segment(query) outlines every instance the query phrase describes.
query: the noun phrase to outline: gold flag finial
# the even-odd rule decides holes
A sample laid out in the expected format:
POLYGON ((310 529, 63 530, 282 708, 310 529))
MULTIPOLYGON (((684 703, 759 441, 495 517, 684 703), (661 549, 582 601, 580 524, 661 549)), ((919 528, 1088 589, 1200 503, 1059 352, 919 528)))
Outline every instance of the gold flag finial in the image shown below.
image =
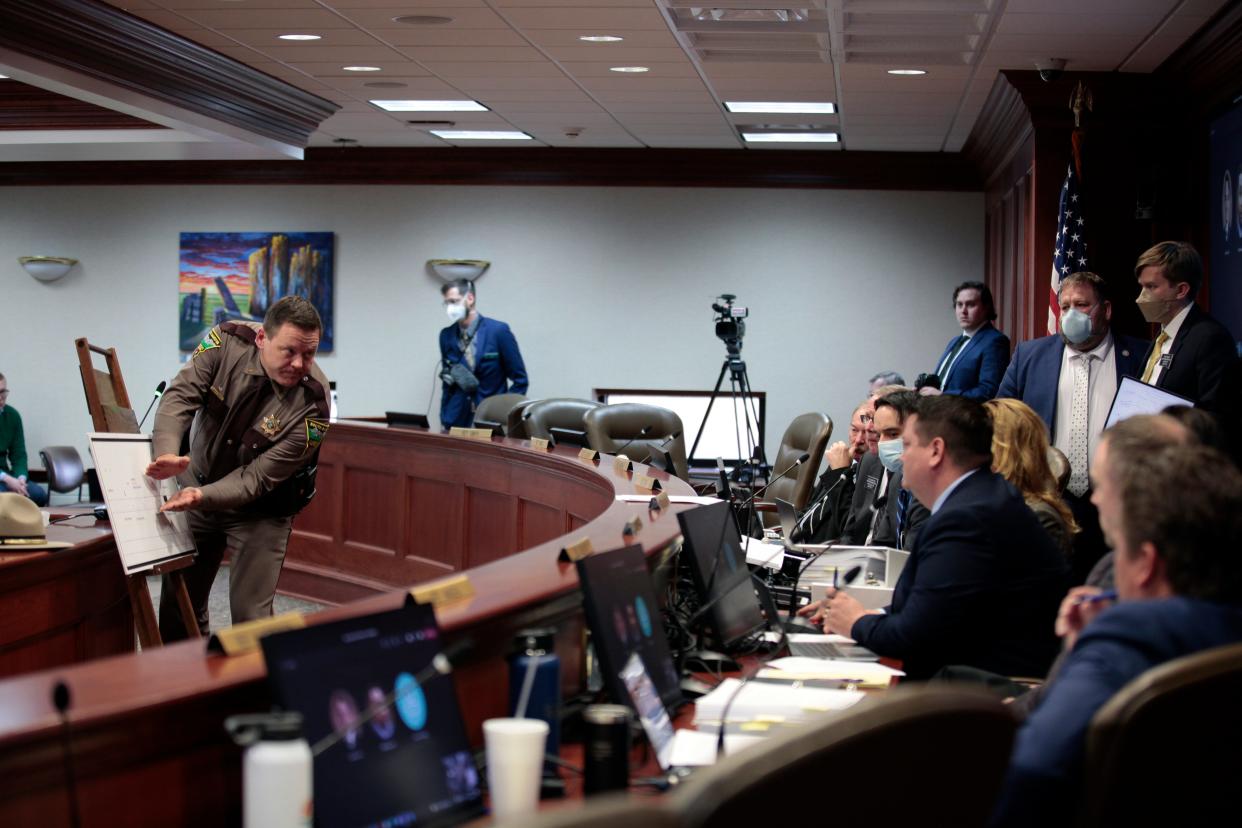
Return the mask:
POLYGON ((1075 129, 1081 128, 1081 118, 1083 110, 1091 111, 1093 108, 1093 100, 1091 91, 1085 85, 1082 81, 1078 81, 1070 98, 1069 107, 1074 112, 1074 125, 1075 129))

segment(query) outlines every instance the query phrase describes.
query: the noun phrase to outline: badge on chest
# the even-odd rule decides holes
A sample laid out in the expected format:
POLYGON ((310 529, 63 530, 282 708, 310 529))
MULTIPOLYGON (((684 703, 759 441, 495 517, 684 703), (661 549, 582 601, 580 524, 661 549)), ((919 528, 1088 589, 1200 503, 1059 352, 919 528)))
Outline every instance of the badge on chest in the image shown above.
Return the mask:
POLYGON ((271 414, 263 417, 260 427, 260 431, 267 437, 273 437, 280 431, 280 421, 277 414, 271 414))

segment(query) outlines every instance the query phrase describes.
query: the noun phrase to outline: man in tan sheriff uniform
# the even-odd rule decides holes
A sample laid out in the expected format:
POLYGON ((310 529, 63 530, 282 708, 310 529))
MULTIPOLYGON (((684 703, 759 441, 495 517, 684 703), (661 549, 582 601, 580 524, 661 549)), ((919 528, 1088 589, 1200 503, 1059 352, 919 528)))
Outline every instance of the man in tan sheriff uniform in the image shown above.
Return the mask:
MULTIPOLYGON (((291 295, 278 301, 268 311, 262 326, 248 322, 227 322, 211 329, 164 394, 153 428, 154 459, 145 472, 157 480, 179 475, 181 490, 160 511, 187 511, 198 552, 193 566, 184 572, 187 586, 203 634, 208 632, 208 596, 226 547, 231 552, 230 599, 233 624, 269 616, 293 518, 314 494, 314 470, 320 445, 328 429, 328 379, 314 363, 322 328, 320 317, 310 301, 291 295)), ((172 589, 165 581, 160 603, 160 631, 165 642, 187 637, 172 589)))

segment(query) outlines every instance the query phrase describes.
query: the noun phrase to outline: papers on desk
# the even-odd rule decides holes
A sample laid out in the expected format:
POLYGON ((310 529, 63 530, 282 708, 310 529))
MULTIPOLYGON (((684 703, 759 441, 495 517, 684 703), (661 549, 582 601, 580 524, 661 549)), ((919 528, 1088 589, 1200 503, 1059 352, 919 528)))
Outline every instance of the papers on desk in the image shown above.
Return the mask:
MULTIPOLYGON (((695 767, 713 765, 717 759, 718 733, 684 729, 675 731, 669 761, 669 767, 695 767)), ((737 733, 725 733, 724 750, 726 756, 735 753, 762 741, 763 736, 737 733)))
POLYGON ((795 681, 828 680, 842 680, 859 681, 861 687, 888 688, 893 677, 905 676, 904 672, 876 662, 867 662, 812 658, 792 656, 773 660, 756 677, 765 679, 774 678, 795 681))
POLYGON ((783 567, 785 547, 780 541, 771 542, 749 537, 742 538, 747 565, 764 567, 778 571, 783 567))
POLYGON ((749 735, 762 735, 790 724, 796 724, 826 713, 847 709, 862 699, 864 695, 856 690, 813 688, 769 682, 748 682, 743 685, 740 680, 731 678, 723 681, 710 693, 696 701, 695 728, 701 731, 718 732, 725 706, 729 705, 726 730, 749 735))
MULTIPOLYGON (((668 500, 674 504, 708 505, 719 502, 719 498, 708 496, 670 495, 668 500)), ((636 503, 647 503, 651 501, 651 495, 619 494, 614 499, 619 502, 636 503)))

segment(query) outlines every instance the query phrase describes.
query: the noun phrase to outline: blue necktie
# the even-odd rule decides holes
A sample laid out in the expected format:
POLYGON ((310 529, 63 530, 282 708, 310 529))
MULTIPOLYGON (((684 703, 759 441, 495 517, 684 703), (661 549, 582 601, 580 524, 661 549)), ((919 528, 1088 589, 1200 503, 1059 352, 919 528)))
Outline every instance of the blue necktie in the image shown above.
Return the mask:
POLYGON ((908 489, 902 488, 898 494, 896 519, 897 525, 897 537, 896 541, 898 549, 904 549, 904 540, 908 510, 911 498, 911 493, 908 489))

